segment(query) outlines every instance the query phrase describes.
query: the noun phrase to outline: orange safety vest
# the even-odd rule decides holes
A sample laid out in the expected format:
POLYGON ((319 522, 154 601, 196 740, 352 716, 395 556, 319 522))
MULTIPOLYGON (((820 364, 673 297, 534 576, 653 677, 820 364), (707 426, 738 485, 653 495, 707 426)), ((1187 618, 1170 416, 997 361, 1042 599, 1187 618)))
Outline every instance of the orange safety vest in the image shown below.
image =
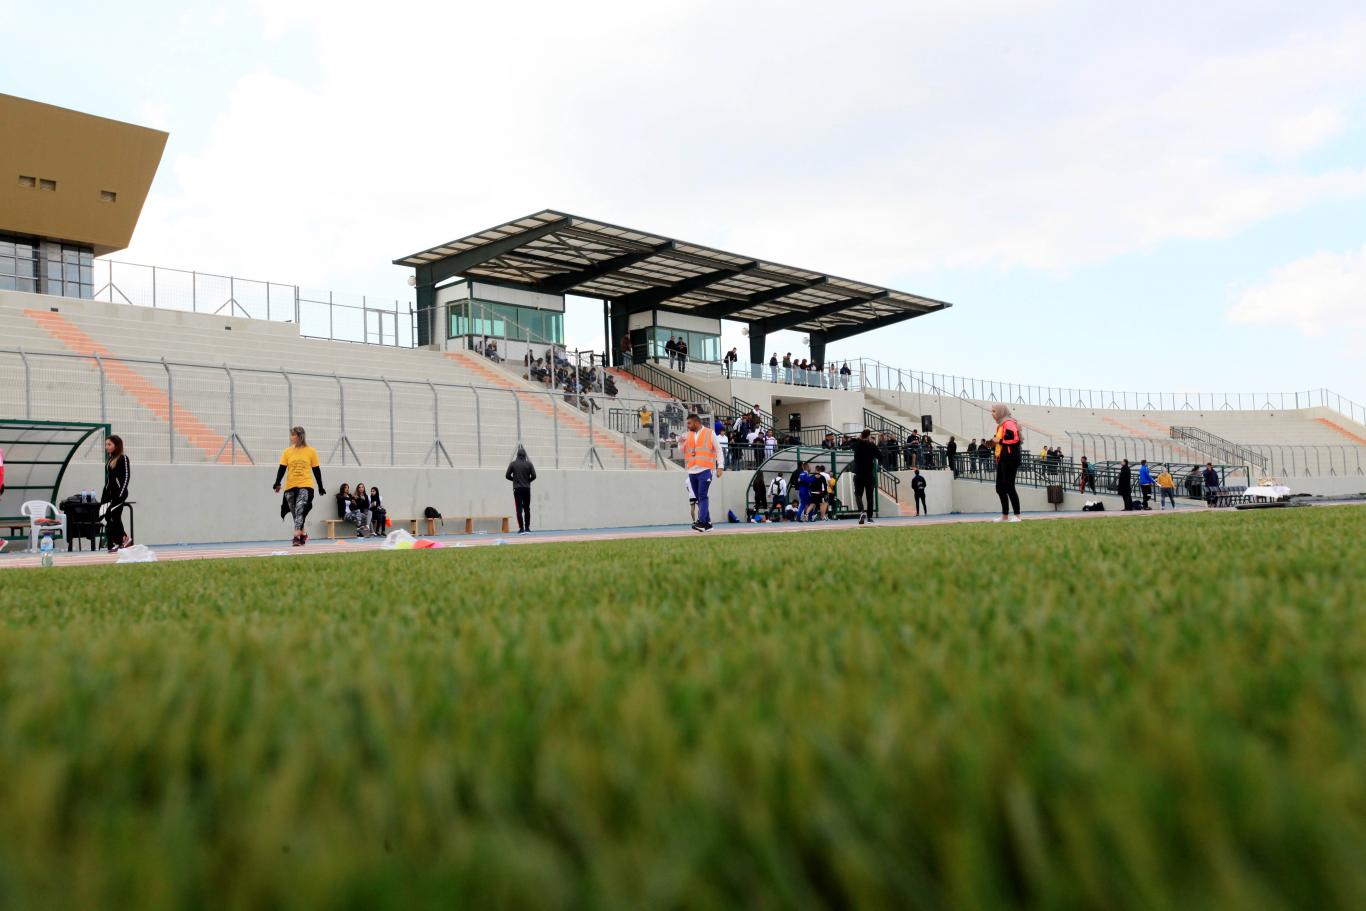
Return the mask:
POLYGON ((995 443, 994 452, 995 456, 999 461, 1005 447, 1010 446, 1018 447, 1021 442, 1021 438, 1018 424, 1014 418, 1006 418, 997 428, 995 435, 995 443))
POLYGON ((704 427, 695 432, 686 432, 683 444, 683 451, 685 458, 685 466, 690 472, 696 468, 705 468, 715 471, 717 467, 719 457, 713 431, 709 428, 704 427))

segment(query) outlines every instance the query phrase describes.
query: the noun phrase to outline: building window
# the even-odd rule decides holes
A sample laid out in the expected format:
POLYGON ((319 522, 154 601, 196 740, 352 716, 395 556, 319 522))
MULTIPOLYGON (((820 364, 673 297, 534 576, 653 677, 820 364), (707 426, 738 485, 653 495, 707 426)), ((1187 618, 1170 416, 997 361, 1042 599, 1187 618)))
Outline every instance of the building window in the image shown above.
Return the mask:
POLYGON ((689 360, 716 362, 720 360, 720 336, 712 334, 671 329, 666 327, 655 326, 647 328, 647 340, 650 357, 666 357, 665 346, 671 337, 683 340, 687 343, 689 360))
POLYGON ((20 188, 35 188, 37 183, 36 177, 24 175, 19 175, 18 181, 20 188))
POLYGON ((57 181, 52 179, 39 178, 38 183, 38 188, 41 190, 55 191, 57 188, 57 181))
POLYGON ((563 313, 475 299, 468 301, 453 301, 450 305, 449 337, 477 336, 502 339, 505 335, 509 341, 526 341, 534 345, 548 343, 563 344, 563 313))
POLYGON ((14 290, 36 293, 38 289, 39 266, 37 245, 30 240, 12 236, 0 234, 0 290, 14 290))
POLYGON ((102 202, 113 203, 117 201, 117 192, 110 190, 100 190, 100 199, 102 202))

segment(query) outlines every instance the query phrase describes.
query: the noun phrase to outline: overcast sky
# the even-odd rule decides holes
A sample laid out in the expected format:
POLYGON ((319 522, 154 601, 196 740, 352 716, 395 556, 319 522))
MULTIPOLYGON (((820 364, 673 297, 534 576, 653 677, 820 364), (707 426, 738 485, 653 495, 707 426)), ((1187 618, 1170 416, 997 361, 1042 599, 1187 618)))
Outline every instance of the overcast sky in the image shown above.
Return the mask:
MULTIPOLYGON (((132 246, 118 258, 410 299, 397 257, 548 207, 948 300, 955 308, 831 347, 836 356, 867 355, 910 368, 1036 383, 1150 390, 1288 390, 1324 386, 1366 403, 1366 8, 1359 2, 1054 3, 786 2, 576 3, 172 2, 39 5, 0 0, 0 23, 30 22, 0 31, 0 91, 164 129, 172 136, 132 246)), ((601 346, 601 305, 586 301, 571 309, 569 342, 601 346)), ((770 344, 797 352, 801 337, 786 332, 770 344)), ((726 324, 726 344, 742 344, 739 325, 726 324)))

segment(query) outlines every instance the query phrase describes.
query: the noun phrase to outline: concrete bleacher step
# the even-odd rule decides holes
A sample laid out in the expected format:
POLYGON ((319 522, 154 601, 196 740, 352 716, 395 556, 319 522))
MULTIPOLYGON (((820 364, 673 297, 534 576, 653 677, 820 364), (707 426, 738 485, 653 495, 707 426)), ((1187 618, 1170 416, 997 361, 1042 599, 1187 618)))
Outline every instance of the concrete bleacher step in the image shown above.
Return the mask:
MULTIPOLYGON (((530 384, 480 357, 462 352, 446 352, 445 357, 457 363, 490 384, 513 391, 522 402, 534 410, 558 420, 560 426, 586 443, 591 439, 592 445, 603 448, 608 454, 625 458, 633 468, 646 469, 653 467, 653 460, 641 451, 639 446, 604 428, 591 433, 587 418, 579 410, 566 406, 562 408, 556 400, 534 391, 530 384)), ((616 464, 609 458, 604 458, 604 464, 616 464)))
MULTIPOLYGON (((574 433, 575 419, 564 420, 557 440, 553 418, 561 412, 522 407, 520 435, 515 411, 506 404, 485 399, 478 432, 473 429, 476 411, 473 393, 461 397, 459 387, 485 384, 487 378, 432 351, 304 340, 281 332, 225 332, 216 318, 122 319, 81 311, 81 302, 52 309, 16 308, 7 301, 0 318, 21 328, 9 336, 31 350, 82 356, 39 358, 30 396, 39 412, 66 419, 98 419, 101 382, 93 357, 97 353, 105 365, 105 415, 128 440, 129 450, 139 458, 166 459, 170 448, 167 419, 174 414, 179 458, 200 461, 232 459, 232 448, 222 446, 232 435, 224 362, 234 366, 237 408, 236 430, 259 464, 283 448, 288 420, 286 383, 272 375, 283 366, 292 372, 294 422, 304 423, 325 458, 341 437, 335 373, 367 378, 363 381, 343 379, 348 409, 347 437, 369 464, 429 462, 434 430, 429 380, 437 386, 443 446, 458 465, 486 464, 511 455, 519 440, 545 454, 555 450, 560 467, 571 467, 585 460, 589 446, 574 433), (175 410, 167 407, 167 379, 157 360, 172 351, 175 410), (393 408, 381 377, 393 380, 393 408), (199 362, 206 370, 179 364, 199 362)), ((614 448, 604 427, 596 442, 607 467, 616 467, 609 455, 614 448)), ((633 468, 653 467, 632 442, 625 452, 633 468)), ((5 370, 21 371, 22 361, 2 362, 5 370)), ((7 389, 21 390, 25 384, 15 381, 7 389)))

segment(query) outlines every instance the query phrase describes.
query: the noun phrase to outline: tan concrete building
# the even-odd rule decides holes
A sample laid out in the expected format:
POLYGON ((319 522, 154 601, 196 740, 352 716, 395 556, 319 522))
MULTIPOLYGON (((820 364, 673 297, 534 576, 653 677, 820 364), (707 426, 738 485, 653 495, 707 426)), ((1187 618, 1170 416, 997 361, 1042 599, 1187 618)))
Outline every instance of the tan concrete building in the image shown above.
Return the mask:
POLYGON ((128 245, 162 155, 168 133, 0 93, 0 290, 16 290, 88 298, 92 295, 92 257, 123 249, 128 245))

